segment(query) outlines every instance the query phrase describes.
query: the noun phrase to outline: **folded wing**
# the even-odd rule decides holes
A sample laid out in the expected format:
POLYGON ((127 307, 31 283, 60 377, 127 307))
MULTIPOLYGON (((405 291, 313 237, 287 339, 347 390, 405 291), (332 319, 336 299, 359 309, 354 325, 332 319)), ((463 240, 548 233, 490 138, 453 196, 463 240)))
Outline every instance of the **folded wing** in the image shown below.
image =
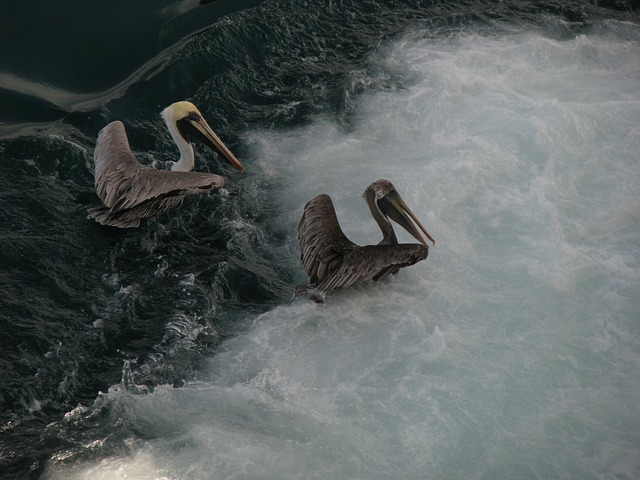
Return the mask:
POLYGON ((310 284, 319 290, 325 292, 338 288, 346 288, 367 280, 378 280, 398 271, 399 268, 412 265, 428 256, 428 248, 420 244, 405 244, 358 246, 347 238, 340 227, 331 198, 324 194, 316 197, 307 203, 298 227, 298 237, 300 241, 301 257, 310 284))
POLYGON ((114 121, 103 128, 98 137, 94 156, 95 164, 95 181, 97 193, 105 206, 115 211, 132 208, 137 205, 154 198, 165 196, 185 195, 222 187, 224 183, 224 179, 218 175, 198 172, 176 172, 160 170, 145 166, 139 163, 131 151, 123 124, 119 121, 114 121))

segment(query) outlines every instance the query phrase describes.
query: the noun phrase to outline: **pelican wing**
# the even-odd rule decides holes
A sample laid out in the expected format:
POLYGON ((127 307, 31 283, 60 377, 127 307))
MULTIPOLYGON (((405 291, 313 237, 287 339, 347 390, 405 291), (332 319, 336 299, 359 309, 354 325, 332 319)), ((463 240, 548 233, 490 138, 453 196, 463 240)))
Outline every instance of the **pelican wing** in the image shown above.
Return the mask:
POLYGON ((136 159, 131 151, 123 124, 119 121, 114 121, 103 128, 99 133, 94 154, 96 191, 105 206, 110 208, 129 186, 131 180, 142 166, 136 159))
POLYGON ((400 268, 412 265, 428 257, 428 248, 420 244, 398 244, 396 245, 374 245, 358 247, 343 256, 339 265, 325 280, 318 283, 317 288, 323 291, 328 291, 338 288, 345 288, 369 280, 379 280, 391 273, 395 273, 400 268))
POLYGON ((161 197, 180 196, 197 193, 224 186, 224 178, 214 174, 195 172, 177 172, 158 170, 140 164, 131 151, 124 126, 121 121, 114 121, 103 128, 99 134, 94 155, 95 165, 95 178, 96 190, 104 205, 114 212, 130 208, 152 199, 161 197))
POLYGON ((339 267, 340 259, 347 253, 358 246, 350 241, 344 234, 338 222, 334 206, 330 197, 324 193, 309 201, 305 206, 298 228, 298 237, 300 242, 301 256, 305 271, 311 284, 315 284, 321 282, 330 275, 332 271, 339 267))

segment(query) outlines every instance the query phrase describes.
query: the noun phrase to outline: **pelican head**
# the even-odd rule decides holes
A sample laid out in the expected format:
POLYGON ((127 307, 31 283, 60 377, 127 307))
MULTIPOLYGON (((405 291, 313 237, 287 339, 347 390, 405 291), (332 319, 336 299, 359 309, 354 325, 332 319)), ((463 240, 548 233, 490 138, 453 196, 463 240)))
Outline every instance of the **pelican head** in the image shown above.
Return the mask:
POLYGON ((171 168, 175 171, 191 171, 194 167, 194 154, 191 142, 197 141, 206 145, 227 159, 238 170, 243 171, 244 167, 211 129, 198 109, 193 103, 186 101, 179 101, 165 108, 161 114, 173 139, 180 151, 181 157, 171 168))
MULTIPOLYGON (((385 179, 380 179, 372 183, 365 191, 363 195, 367 202, 374 217, 384 219, 388 225, 390 230, 389 234, 396 243, 389 219, 391 219, 402 227, 421 243, 428 248, 428 245, 415 225, 417 226, 435 246, 435 241, 408 207, 391 182, 385 179)), ((387 234, 381 224, 385 238, 385 242, 387 234)))

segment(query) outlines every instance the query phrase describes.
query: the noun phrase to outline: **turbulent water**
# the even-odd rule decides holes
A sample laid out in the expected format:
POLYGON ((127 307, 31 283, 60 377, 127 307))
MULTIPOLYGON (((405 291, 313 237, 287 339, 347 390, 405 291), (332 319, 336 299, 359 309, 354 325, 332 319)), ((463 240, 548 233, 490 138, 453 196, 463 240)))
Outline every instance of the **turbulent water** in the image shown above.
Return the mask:
MULTIPOLYGON (((132 7, 121 1, 102 11, 69 1, 34 13, 25 3, 3 7, 0 53, 0 327, 0 468, 3 478, 90 479, 423 479, 640 478, 640 53, 640 13, 633 2, 560 2, 268 1, 150 2, 132 7), (227 189, 193 199, 156 221, 126 232, 86 220, 86 209, 99 204, 93 185, 93 151, 96 134, 110 120, 123 119, 134 151, 142 161, 164 169, 178 154, 158 114, 165 105, 185 97, 197 104, 214 129, 247 168, 241 175, 208 151, 197 149, 197 169, 224 174, 227 189), (305 202, 321 192, 331 195, 345 233, 358 244, 377 243, 381 236, 360 193, 377 178, 389 178, 437 242, 427 259, 387 280, 329 294, 324 305, 291 296, 295 285, 305 282, 295 230, 305 202)), ((406 232, 398 231, 401 243, 414 241, 406 232)))

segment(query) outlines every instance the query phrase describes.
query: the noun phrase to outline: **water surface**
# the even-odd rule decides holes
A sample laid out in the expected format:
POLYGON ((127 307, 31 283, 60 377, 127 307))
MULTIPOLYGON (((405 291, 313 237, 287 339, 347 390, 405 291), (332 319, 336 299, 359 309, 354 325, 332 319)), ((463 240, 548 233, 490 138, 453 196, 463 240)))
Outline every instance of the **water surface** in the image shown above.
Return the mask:
MULTIPOLYGON (((25 7, 7 6, 37 29, 11 52, 3 41, 0 196, 2 314, 2 428, 0 460, 8 478, 637 478, 640 474, 638 287, 640 106, 640 26, 631 3, 602 5, 511 2, 470 7, 453 2, 257 2, 237 5, 219 3, 173 2, 95 12, 72 5, 26 15, 25 7), (86 208, 96 205, 91 158, 96 134, 108 120, 123 119, 139 159, 165 169, 177 153, 158 115, 163 106, 182 97, 194 101, 248 170, 239 175, 209 152, 199 149, 197 168, 225 175, 227 190, 191 200, 159 220, 132 231, 104 228, 85 219, 86 208), (305 202, 318 193, 331 194, 346 234, 358 243, 376 243, 380 236, 360 193, 377 178, 389 178, 438 242, 427 260, 386 281, 332 294, 324 306, 292 297, 293 286, 304 281, 295 230, 305 202), (42 51, 26 56, 33 43, 43 44, 42 51)), ((16 40, 22 33, 14 25, 2 33, 16 40)))

